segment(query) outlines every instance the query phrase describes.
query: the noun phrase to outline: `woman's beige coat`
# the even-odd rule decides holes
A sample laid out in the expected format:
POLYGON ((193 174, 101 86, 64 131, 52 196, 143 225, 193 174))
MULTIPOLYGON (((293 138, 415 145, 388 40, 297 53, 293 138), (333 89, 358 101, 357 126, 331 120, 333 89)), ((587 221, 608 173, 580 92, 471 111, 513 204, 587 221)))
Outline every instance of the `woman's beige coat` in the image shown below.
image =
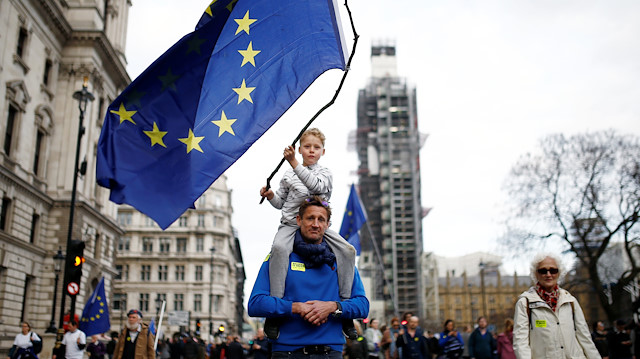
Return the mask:
POLYGON ((514 348, 517 359, 576 359, 580 358, 597 359, 601 357, 592 341, 589 329, 580 306, 575 298, 567 291, 560 288, 558 302, 555 312, 545 303, 535 291, 535 286, 521 294, 516 304, 514 319, 514 348), (530 311, 530 317, 527 310, 527 298, 530 311))

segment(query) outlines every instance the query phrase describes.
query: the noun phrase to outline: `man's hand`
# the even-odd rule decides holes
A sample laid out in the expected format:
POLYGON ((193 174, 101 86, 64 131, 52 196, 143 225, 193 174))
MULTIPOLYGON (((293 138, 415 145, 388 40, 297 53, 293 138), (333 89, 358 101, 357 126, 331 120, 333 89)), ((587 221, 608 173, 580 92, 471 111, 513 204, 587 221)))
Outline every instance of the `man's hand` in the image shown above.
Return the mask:
POLYGON ((267 200, 269 200, 273 199, 274 195, 274 193, 271 189, 267 190, 266 187, 262 187, 260 190, 260 195, 267 198, 267 200))
POLYGON ((284 157, 292 167, 292 168, 296 168, 299 164, 296 158, 295 157, 295 149, 293 146, 289 146, 284 149, 283 155, 284 157))
POLYGON ((337 309, 336 303, 332 301, 327 302, 323 301, 308 301, 304 303, 298 302, 294 302, 292 306, 292 314, 298 314, 309 323, 314 325, 319 326, 327 322, 328 316, 337 309))

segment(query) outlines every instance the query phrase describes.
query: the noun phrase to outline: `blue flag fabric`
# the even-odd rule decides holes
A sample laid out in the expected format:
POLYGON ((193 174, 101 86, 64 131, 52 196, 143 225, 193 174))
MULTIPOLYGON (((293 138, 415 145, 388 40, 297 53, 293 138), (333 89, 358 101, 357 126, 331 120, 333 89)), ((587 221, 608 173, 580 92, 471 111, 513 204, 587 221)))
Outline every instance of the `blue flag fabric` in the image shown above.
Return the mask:
POLYGON ((100 334, 110 331, 110 326, 109 313, 104 285, 104 276, 100 281, 84 307, 81 319, 80 318, 79 329, 83 331, 88 337, 96 334, 100 334))
POLYGON ((156 335, 156 327, 154 318, 152 318, 149 324, 149 331, 154 335, 156 335))
POLYGON ((211 3, 198 23, 195 31, 186 35, 151 65, 116 98, 107 110, 97 150, 97 182, 110 190, 110 200, 118 204, 127 203, 149 216, 165 229, 193 204, 202 193, 260 137, 269 129, 319 75, 332 68, 345 69, 346 55, 335 0, 218 0, 211 3))
POLYGON ((359 236, 359 231, 362 226, 367 220, 366 216, 354 185, 352 184, 349 196, 339 234, 355 247, 358 256, 361 252, 361 246, 359 236))

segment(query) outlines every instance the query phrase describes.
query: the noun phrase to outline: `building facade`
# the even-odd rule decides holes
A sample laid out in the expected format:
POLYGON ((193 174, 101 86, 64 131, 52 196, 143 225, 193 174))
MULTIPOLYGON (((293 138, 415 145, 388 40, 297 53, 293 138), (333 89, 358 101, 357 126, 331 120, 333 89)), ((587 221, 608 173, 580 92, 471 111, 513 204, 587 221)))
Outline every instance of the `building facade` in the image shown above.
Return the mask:
POLYGON ((438 320, 439 325, 432 329, 440 331, 445 320, 450 319, 454 320, 459 331, 465 326, 473 328, 480 316, 484 316, 487 320, 493 333, 503 332, 504 321, 508 318, 513 318, 515 306, 519 295, 530 287, 532 283, 530 276, 519 276, 515 273, 511 275, 502 275, 497 268, 493 267, 481 271, 478 275, 468 276, 465 271, 460 275, 456 275, 449 271, 444 277, 440 277, 438 290, 440 306, 438 320))
MULTIPOLYGON (((64 253, 69 232, 72 239, 85 241, 85 261, 75 313, 80 314, 83 305, 101 277, 105 277, 107 291, 111 291, 111 279, 116 273, 112 266, 116 240, 122 232, 116 224, 116 206, 108 201, 107 191, 95 185, 95 154, 106 105, 131 81, 125 70, 124 52, 129 0, 101 1, 8 0, 0 2, 0 196, 2 200, 0 213, 0 355, 5 355, 19 330, 19 321, 29 321, 34 329, 45 337, 45 345, 40 355, 49 357, 51 346, 47 343, 54 335, 44 335, 45 330, 59 327, 60 301, 63 290, 61 272, 57 288, 53 257, 59 249, 64 253), (87 106, 82 125, 83 134, 79 148, 79 159, 86 159, 86 172, 77 178, 77 199, 71 233, 69 229, 70 208, 75 172, 75 158, 80 122, 79 104, 72 94, 82 88, 84 83, 96 99, 87 106), (54 291, 58 294, 54 304, 54 291)), ((66 311, 71 301, 66 297, 66 311)))
POLYGON ((132 308, 139 308, 147 318, 155 317, 160 312, 162 300, 166 302, 164 325, 164 335, 187 331, 207 339, 222 325, 227 332, 238 332, 243 322, 243 292, 245 277, 239 242, 231 225, 231 192, 227 187, 226 178, 223 174, 196 202, 196 209, 189 210, 164 232, 148 217, 129 206, 121 206, 118 211, 118 223, 127 231, 119 240, 115 265, 118 273, 114 282, 113 308, 111 322, 114 329, 122 328, 122 324, 126 322, 126 312, 132 308), (179 325, 169 321, 187 315, 188 325, 179 325))
POLYGON ((405 79, 397 76, 395 46, 385 44, 371 46, 372 75, 365 89, 360 90, 358 101, 358 117, 356 145, 359 162, 358 172, 360 196, 368 216, 367 230, 361 230, 362 255, 361 262, 363 276, 371 276, 373 289, 369 295, 372 300, 384 300, 387 316, 409 311, 423 317, 424 299, 421 274, 421 259, 423 250, 422 221, 425 210, 421 207, 420 178, 420 160, 419 151, 424 141, 418 130, 418 125, 415 88, 409 85, 405 79))

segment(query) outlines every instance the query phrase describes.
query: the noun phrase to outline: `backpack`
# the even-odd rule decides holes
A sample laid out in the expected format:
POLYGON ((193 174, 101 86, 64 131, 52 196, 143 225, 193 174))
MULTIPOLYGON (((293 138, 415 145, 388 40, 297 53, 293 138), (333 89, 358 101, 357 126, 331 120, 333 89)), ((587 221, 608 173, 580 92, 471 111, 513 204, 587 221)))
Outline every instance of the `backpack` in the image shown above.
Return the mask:
POLYGON ((37 335, 40 339, 40 340, 32 342, 33 348, 33 350, 35 354, 39 354, 42 350, 43 346, 42 343, 42 339, 37 333, 33 332, 32 332, 31 336, 33 336, 33 334, 37 335))

